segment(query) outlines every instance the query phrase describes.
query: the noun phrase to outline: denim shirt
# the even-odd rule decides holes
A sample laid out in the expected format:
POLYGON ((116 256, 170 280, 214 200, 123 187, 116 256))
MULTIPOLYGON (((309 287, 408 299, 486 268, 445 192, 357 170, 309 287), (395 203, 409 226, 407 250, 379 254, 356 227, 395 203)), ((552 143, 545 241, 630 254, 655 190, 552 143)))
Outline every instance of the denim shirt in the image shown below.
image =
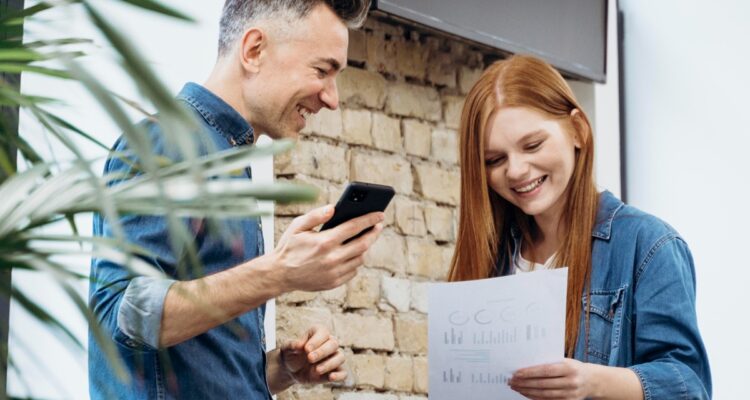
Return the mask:
MULTIPOLYGON (((169 287, 177 280, 189 280, 228 269, 263 253, 262 233, 257 218, 228 218, 214 224, 199 219, 185 218, 180 220, 192 235, 203 268, 200 272, 187 271, 182 257, 176 256, 170 245, 166 218, 158 216, 127 215, 120 218, 125 235, 130 242, 148 249, 155 257, 144 259, 172 279, 160 279, 133 275, 121 265, 99 258, 92 260, 89 304, 97 320, 110 335, 104 339, 111 341, 127 368, 129 382, 120 381, 110 365, 102 347, 89 331, 89 384, 91 399, 150 399, 221 398, 270 399, 266 381, 265 337, 263 329, 264 307, 260 307, 216 328, 169 348, 158 348, 164 302, 169 287)), ((176 98, 197 114, 205 134, 217 150, 253 143, 253 128, 230 106, 206 89, 194 83, 187 83, 176 98)), ((151 137, 155 154, 169 154, 175 152, 165 144, 156 121, 148 120, 142 123, 151 137)), ((132 166, 116 158, 109 158, 105 165, 104 174, 130 172, 132 166)), ((101 215, 94 215, 95 236, 113 237, 111 226, 101 215)), ((127 141, 121 136, 111 150, 118 152, 127 151, 127 141)), ((248 170, 237 179, 251 178, 248 170)))
MULTIPOLYGON (((625 204, 608 191, 601 193, 595 226, 593 231, 591 291, 581 299, 583 308, 574 358, 581 361, 616 367, 626 367, 635 372, 641 382, 645 399, 710 399, 712 387, 707 354, 697 326, 695 303, 695 273, 693 260, 686 243, 672 227, 657 218, 625 204), (591 303, 588 340, 585 336, 585 310, 590 297, 591 303)), ((512 230, 514 258, 520 249, 520 232, 516 229, 512 230)), ((498 268, 506 274, 514 274, 513 263, 507 268, 498 268)))

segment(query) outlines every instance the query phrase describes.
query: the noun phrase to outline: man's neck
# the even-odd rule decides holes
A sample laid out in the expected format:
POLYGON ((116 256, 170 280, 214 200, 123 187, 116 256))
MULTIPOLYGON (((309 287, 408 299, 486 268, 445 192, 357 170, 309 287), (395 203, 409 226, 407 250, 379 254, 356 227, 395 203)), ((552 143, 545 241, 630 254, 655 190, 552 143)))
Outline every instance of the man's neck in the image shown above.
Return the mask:
MULTIPOLYGON (((226 61, 218 60, 208 78, 202 85, 207 89, 220 98, 229 105, 243 117, 247 121, 252 125, 245 104, 240 85, 236 83, 241 81, 241 77, 235 77, 236 74, 232 71, 230 66, 227 65, 226 61)), ((254 139, 257 140, 257 134, 254 139)))

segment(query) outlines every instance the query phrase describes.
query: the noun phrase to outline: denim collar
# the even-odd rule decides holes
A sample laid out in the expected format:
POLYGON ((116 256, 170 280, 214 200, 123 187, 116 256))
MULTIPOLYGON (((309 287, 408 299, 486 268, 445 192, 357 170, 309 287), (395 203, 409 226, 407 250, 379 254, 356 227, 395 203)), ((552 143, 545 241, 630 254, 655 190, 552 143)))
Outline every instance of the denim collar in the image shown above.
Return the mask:
POLYGON ((218 132, 228 140, 232 146, 236 146, 254 143, 254 132, 252 126, 232 107, 216 95, 204 87, 192 82, 187 82, 178 95, 177 98, 184 101, 194 108, 206 121, 210 125, 218 132))
MULTIPOLYGON (((606 190, 600 193, 597 214, 594 226, 592 233, 592 237, 604 240, 609 240, 611 236, 612 223, 616 214, 624 205, 624 203, 607 190, 606 190)), ((511 232, 511 236, 517 244, 521 237, 521 230, 516 226, 512 226, 510 230, 511 232)))
POLYGON ((625 204, 610 192, 605 190, 599 195, 599 205, 595 222, 594 228, 592 232, 592 236, 599 239, 609 240, 611 236, 612 224, 616 214, 625 204))

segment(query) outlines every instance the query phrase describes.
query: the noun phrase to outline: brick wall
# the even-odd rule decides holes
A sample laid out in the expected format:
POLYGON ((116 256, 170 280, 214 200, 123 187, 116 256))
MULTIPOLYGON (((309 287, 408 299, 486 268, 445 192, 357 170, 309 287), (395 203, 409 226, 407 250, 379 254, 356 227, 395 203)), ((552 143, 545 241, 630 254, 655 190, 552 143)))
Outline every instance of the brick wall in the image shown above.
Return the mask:
POLYGON ((347 182, 357 180, 394 186, 396 195, 386 214, 386 229, 366 257, 365 265, 348 285, 321 293, 293 292, 279 298, 277 304, 277 334, 279 343, 297 336, 312 322, 328 325, 346 349, 351 382, 342 386, 294 387, 279 395, 279 399, 344 400, 409 400, 427 398, 427 282, 445 280, 454 247, 459 196, 459 176, 457 134, 463 98, 482 71, 484 55, 458 41, 416 31, 412 27, 372 16, 362 30, 350 32, 349 66, 338 79, 341 107, 335 111, 324 110, 310 118, 296 149, 275 159, 276 179, 310 183, 320 188, 322 194, 315 204, 277 206, 275 226, 278 239, 294 217, 323 204, 336 202, 347 182))

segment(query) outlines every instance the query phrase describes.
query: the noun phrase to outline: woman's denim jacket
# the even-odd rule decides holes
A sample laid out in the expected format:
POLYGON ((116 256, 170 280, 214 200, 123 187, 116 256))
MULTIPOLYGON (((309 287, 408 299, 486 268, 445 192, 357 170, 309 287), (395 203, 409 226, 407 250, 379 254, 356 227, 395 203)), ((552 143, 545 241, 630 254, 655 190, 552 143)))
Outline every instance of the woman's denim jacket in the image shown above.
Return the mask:
MULTIPOLYGON (((584 311, 591 297, 589 336, 586 341, 585 312, 581 314, 580 333, 575 352, 576 360, 617 367, 627 367, 636 373, 641 382, 645 399, 709 399, 711 395, 711 375, 706 351, 697 326, 695 303, 695 272, 692 256, 684 240, 672 227, 657 218, 625 204, 605 190, 600 196, 598 215, 593 232, 591 293, 582 299, 584 311)), ((513 253, 520 248, 520 231, 513 229, 513 253)), ((508 263, 509 268, 501 269, 506 274, 514 273, 512 263, 508 263)))

